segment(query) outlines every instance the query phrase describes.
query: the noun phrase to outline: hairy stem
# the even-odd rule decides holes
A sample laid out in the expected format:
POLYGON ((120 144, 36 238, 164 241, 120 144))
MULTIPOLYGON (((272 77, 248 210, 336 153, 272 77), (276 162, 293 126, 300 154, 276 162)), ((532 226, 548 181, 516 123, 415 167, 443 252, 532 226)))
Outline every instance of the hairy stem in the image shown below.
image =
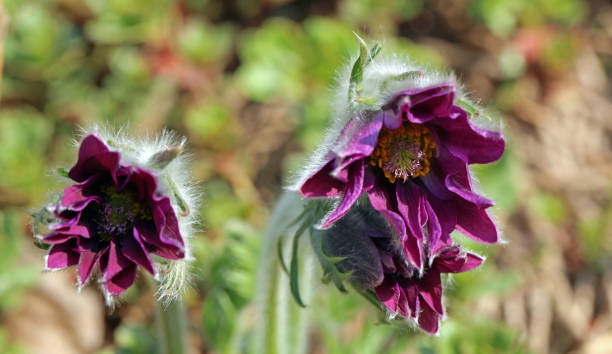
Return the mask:
POLYGON ((186 352, 185 338, 186 326, 184 308, 180 298, 167 304, 158 302, 157 316, 160 347, 160 353, 165 354, 181 354, 186 352))
MULTIPOLYGON (((294 193, 286 192, 280 199, 274 209, 264 241, 258 269, 257 305, 258 313, 256 333, 254 347, 254 353, 286 354, 297 354, 306 352, 308 341, 308 309, 301 308, 291 296, 290 279, 281 265, 278 252, 279 238, 294 235, 297 227, 289 227, 291 220, 295 220, 304 207, 302 199, 294 193)), ((311 296, 315 279, 316 259, 307 237, 302 237, 299 241, 299 285, 302 298, 306 306, 310 305, 311 296)), ((286 259, 291 253, 292 242, 287 237, 280 251, 286 259)))

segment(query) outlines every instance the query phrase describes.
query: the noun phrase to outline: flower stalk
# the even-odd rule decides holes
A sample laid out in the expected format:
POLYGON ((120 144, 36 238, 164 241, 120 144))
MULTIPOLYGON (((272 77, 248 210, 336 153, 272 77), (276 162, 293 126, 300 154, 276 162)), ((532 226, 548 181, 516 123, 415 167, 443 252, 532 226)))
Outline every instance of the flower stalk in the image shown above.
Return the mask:
POLYGON ((186 327, 185 312, 182 299, 179 298, 166 304, 157 301, 157 324, 159 336, 160 352, 162 354, 181 354, 186 352, 186 327))
POLYGON ((277 203, 270 220, 270 226, 266 232, 258 269, 258 286, 256 294, 258 314, 255 341, 253 347, 255 353, 306 353, 308 335, 309 311, 304 309, 310 302, 311 296, 318 277, 315 272, 316 257, 306 236, 311 230, 300 230, 301 224, 294 222, 301 219, 298 214, 304 207, 304 202, 296 193, 286 192, 277 203), (292 256, 290 267, 282 266, 284 257, 292 256), (290 241, 286 239, 288 235, 296 235, 294 239, 290 241), (291 299, 289 293, 296 299, 300 299, 299 304, 291 299), (299 269, 299 283, 297 275, 299 269))

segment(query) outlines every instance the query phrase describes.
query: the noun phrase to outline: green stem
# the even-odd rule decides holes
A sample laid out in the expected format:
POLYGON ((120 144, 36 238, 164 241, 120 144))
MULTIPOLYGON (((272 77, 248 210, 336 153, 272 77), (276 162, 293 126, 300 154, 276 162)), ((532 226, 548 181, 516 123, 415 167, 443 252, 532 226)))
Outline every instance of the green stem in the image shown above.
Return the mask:
MULTIPOLYGON (((284 235, 294 235, 298 225, 291 226, 291 220, 295 220, 298 215, 304 208, 304 203, 300 196, 291 192, 286 192, 277 203, 273 211, 268 229, 265 236, 258 268, 257 308, 258 314, 255 341, 253 348, 256 354, 298 354, 307 352, 308 337, 309 309, 300 307, 291 296, 290 279, 282 267, 277 253, 279 244, 278 239, 284 235)), ((299 241, 299 282, 300 292, 306 306, 311 306, 311 296, 316 278, 316 256, 312 250, 308 237, 302 237, 299 241)), ((292 242, 284 242, 281 251, 286 257, 291 253, 292 242)))
POLYGON ((160 354, 182 354, 186 352, 185 338, 186 326, 184 310, 181 298, 166 304, 158 302, 157 316, 160 347, 160 354))

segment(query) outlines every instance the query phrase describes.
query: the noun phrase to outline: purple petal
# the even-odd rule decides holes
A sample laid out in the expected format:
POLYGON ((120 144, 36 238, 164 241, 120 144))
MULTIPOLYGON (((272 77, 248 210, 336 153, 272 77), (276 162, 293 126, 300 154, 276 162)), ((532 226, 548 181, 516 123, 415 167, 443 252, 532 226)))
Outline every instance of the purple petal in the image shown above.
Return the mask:
POLYGON ((382 214, 389 223, 393 226, 404 246, 404 250, 406 251, 406 256, 410 262, 418 268, 421 268, 422 262, 420 246, 414 237, 408 235, 404 219, 395 211, 394 200, 389 197, 388 192, 385 187, 386 181, 379 182, 384 178, 377 178, 375 184, 368 192, 368 197, 373 208, 382 214))
POLYGON ((408 121, 417 124, 423 124, 428 122, 437 117, 447 117, 450 113, 453 106, 454 94, 454 87, 450 84, 445 84, 425 89, 419 92, 414 92, 410 94, 410 102, 402 106, 401 109, 406 115, 408 121))
POLYGON ((452 202, 440 200, 432 195, 428 195, 427 199, 437 218, 441 229, 441 236, 440 240, 444 241, 448 241, 450 233, 454 230, 457 223, 457 212, 453 206, 452 202))
POLYGON ((494 244, 499 240, 496 226, 485 210, 471 203, 458 199, 454 203, 457 213, 457 229, 469 237, 479 242, 494 244))
POLYGON ((486 208, 494 205, 493 201, 477 194, 473 190, 471 181, 467 167, 465 164, 463 168, 452 174, 447 175, 445 179, 445 184, 448 189, 449 190, 467 201, 475 204, 483 208, 486 208))
POLYGON ((71 185, 65 189, 62 197, 61 204, 62 206, 74 211, 80 211, 84 209, 89 203, 93 201, 100 202, 101 200, 99 196, 93 195, 87 195, 87 189, 93 183, 100 178, 100 174, 94 174, 83 182, 78 184, 71 185))
POLYGON ((422 242, 425 238, 423 228, 427 224, 428 216, 424 203, 424 195, 420 188, 411 182, 396 182, 396 194, 398 206, 398 209, 412 235, 422 242))
POLYGON ((442 295, 442 286, 439 271, 434 268, 430 269, 424 274, 419 283, 419 293, 422 299, 434 310, 439 314, 443 316, 442 295))
POLYGON ((161 240, 159 232, 157 232, 154 226, 143 223, 137 223, 136 227, 138 230, 138 234, 142 241, 152 246, 151 253, 155 254, 163 258, 174 260, 184 258, 184 248, 172 243, 168 243, 161 240))
POLYGON ((483 263, 484 259, 477 255, 472 253, 468 253, 464 256, 466 257, 464 265, 458 270, 454 273, 459 273, 468 271, 473 269, 479 266, 483 263))
POLYGON ((400 290, 398 284, 392 279, 385 279, 385 281, 379 286, 375 288, 375 292, 378 298, 385 307, 393 314, 397 313, 399 304, 400 290))
POLYGON ((335 160, 330 160, 319 170, 312 175, 301 185, 299 190, 302 195, 307 198, 326 197, 335 197, 339 195, 344 188, 344 183, 343 183, 330 175, 334 169, 335 160))
POLYGON ((410 317, 417 318, 419 304, 418 289, 417 284, 411 281, 407 285, 403 285, 402 288, 407 300, 407 303, 410 310, 410 317))
POLYGON ((466 272, 475 268, 482 264, 484 259, 477 255, 473 253, 465 253, 456 258, 448 259, 443 259, 436 263, 437 268, 442 272, 447 273, 461 273, 466 272))
POLYGON ((423 184, 427 190, 437 198, 441 200, 448 200, 453 198, 454 194, 449 191, 445 183, 445 177, 444 172, 435 165, 433 165, 429 173, 425 176, 419 179, 423 184))
POLYGON ((53 230, 53 233, 45 237, 43 240, 48 243, 53 243, 54 238, 56 240, 62 237, 60 235, 68 235, 72 237, 76 236, 80 236, 86 238, 90 238, 89 230, 86 226, 75 223, 65 224, 53 230), (53 235, 54 234, 57 236, 53 237, 53 235))
POLYGON ((408 259, 413 265, 419 269, 422 269, 423 265, 423 244, 411 234, 407 234, 403 240, 402 245, 404 253, 408 259))
POLYGON ((133 182, 137 187, 139 191, 139 200, 150 200, 154 199, 154 195, 157 189, 157 181, 154 175, 150 172, 144 169, 138 168, 134 168, 130 177, 130 182, 133 182))
POLYGON ((434 267, 441 273, 458 273, 464 266, 466 262, 466 258, 465 254, 461 254, 461 248, 456 245, 445 248, 438 256, 434 259, 432 267, 434 267))
POLYGON ((405 317, 409 315, 411 311, 410 310, 408 300, 406 295, 403 290, 400 286, 399 290, 399 294, 400 294, 398 301, 398 305, 399 313, 403 316, 405 317))
POLYGON ((429 237, 428 242, 430 246, 430 250, 435 250, 438 244, 443 244, 450 243, 450 232, 443 234, 442 231, 442 227, 436 214, 428 200, 424 201, 426 211, 428 216, 428 233, 429 237))
POLYGON ((451 115, 452 119, 436 122, 437 125, 436 130, 443 145, 455 156, 470 164, 475 163, 489 163, 498 160, 502 155, 505 148, 505 141, 501 133, 478 128, 471 123, 467 113, 459 107, 455 106, 451 115))
POLYGON ((347 213, 356 200, 360 197, 363 192, 363 187, 365 168, 364 159, 355 162, 349 169, 349 180, 344 191, 342 200, 338 206, 331 214, 323 224, 321 228, 327 228, 347 213))
POLYGON ((115 275, 111 278, 106 280, 105 287, 109 294, 115 296, 119 295, 129 288, 133 284, 135 280, 137 268, 135 264, 132 264, 122 269, 119 273, 115 275))
MULTIPOLYGON (((382 111, 383 122, 385 127, 391 130, 398 129, 402 125, 403 121, 403 113, 399 110, 390 109, 386 109, 382 111)), ((408 96, 403 96, 405 97, 409 100, 408 96)))
POLYGON ((133 229, 133 237, 126 236, 122 240, 121 245, 121 249, 124 255, 133 262, 147 270, 150 274, 155 275, 155 270, 154 265, 149 256, 142 242, 138 233, 138 230, 135 226, 133 229))
POLYGON ((75 235, 71 234, 66 234, 54 232, 48 234, 43 237, 43 242, 50 244, 60 244, 65 242, 76 237, 75 235))
POLYGON ((345 133, 346 137, 339 137, 340 143, 345 145, 338 152, 338 156, 341 158, 345 158, 351 156, 356 156, 365 157, 371 155, 377 144, 378 136, 383 124, 383 114, 380 113, 373 117, 364 125, 361 124, 352 119, 346 129, 347 133, 345 133), (357 130, 356 132, 352 132, 351 130, 357 130), (346 143, 342 141, 340 140, 346 140, 346 143))
POLYGON ((425 331, 431 334, 436 334, 439 329, 440 315, 438 314, 428 306, 426 305, 421 306, 418 321, 419 327, 425 331))
POLYGON ((99 253, 95 252, 87 251, 80 251, 80 257, 78 267, 78 271, 80 283, 81 286, 85 285, 89 279, 91 275, 95 265, 99 257, 99 253))
POLYGON ((79 253, 75 250, 76 246, 76 241, 73 239, 66 242, 59 244, 52 245, 49 251, 45 261, 46 262, 45 267, 47 269, 59 269, 69 267, 77 264, 79 260, 79 253))
POLYGON ((155 225, 159 235, 159 239, 165 244, 172 245, 182 250, 182 254, 181 258, 184 257, 184 242, 180 232, 177 219, 168 197, 161 197, 158 201, 154 202, 154 206, 152 208, 155 225))
POLYGON ((123 254, 119 248, 114 241, 111 241, 108 256, 108 262, 104 276, 106 280, 111 279, 125 269, 129 267, 134 264, 134 263, 127 258, 123 254))
POLYGON ((119 165, 120 155, 118 152, 111 152, 108 148, 99 138, 94 135, 89 135, 83 139, 79 149, 79 155, 78 160, 74 167, 69 172, 69 177, 78 182, 82 182, 86 180, 90 177, 99 172, 110 172, 113 177, 119 165))

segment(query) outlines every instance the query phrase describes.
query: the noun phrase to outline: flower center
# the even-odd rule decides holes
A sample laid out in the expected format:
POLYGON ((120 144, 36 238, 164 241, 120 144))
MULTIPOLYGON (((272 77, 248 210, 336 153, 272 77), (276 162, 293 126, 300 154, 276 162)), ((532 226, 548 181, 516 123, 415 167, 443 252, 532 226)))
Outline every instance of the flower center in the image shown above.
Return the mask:
POLYGON ((413 124, 405 121, 399 129, 391 130, 383 126, 379 136, 378 143, 369 160, 371 165, 381 168, 387 179, 393 184, 398 179, 405 181, 411 178, 415 178, 424 176, 428 174, 430 170, 430 161, 435 150, 435 143, 428 128, 423 125, 413 124))
POLYGON ((95 221, 97 228, 97 236, 107 241, 119 238, 132 232, 132 228, 136 220, 153 220, 149 206, 138 199, 138 191, 133 186, 129 186, 118 193, 114 184, 106 184, 100 187, 100 190, 103 201, 98 207, 96 213, 95 221))

